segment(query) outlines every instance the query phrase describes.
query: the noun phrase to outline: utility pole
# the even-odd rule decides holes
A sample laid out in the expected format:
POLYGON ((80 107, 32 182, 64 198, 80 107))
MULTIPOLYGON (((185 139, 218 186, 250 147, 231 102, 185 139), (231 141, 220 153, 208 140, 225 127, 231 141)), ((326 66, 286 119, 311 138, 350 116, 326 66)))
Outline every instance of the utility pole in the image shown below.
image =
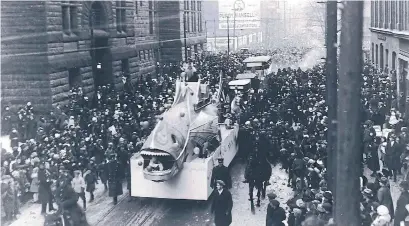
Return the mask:
POLYGON ((234 44, 233 46, 235 52, 236 49, 236 45, 235 41, 236 37, 236 11, 237 9, 236 4, 237 0, 234 3, 233 14, 234 12, 233 17, 233 36, 234 40, 233 44, 234 44))
POLYGON ((183 19, 184 36, 184 45, 185 59, 186 64, 188 61, 187 50, 186 35, 186 14, 184 14, 183 19))
POLYGON ((328 116, 327 152, 328 154, 327 167, 328 171, 329 187, 332 192, 335 192, 336 187, 335 184, 336 146, 337 142, 336 143, 337 113, 337 91, 338 87, 337 62, 337 2, 329 0, 326 3, 326 71, 326 86, 327 94, 328 116))
POLYGON ((361 160, 362 162, 362 154, 360 150, 360 145, 362 141, 361 126, 361 90, 362 79, 361 75, 362 69, 362 44, 363 22, 363 1, 344 1, 342 18, 340 54, 339 83, 338 108, 338 128, 337 141, 336 186, 334 215, 336 224, 340 225, 357 226, 361 226, 360 205, 361 196, 360 191, 360 177, 362 173, 361 160))
POLYGON ((214 18, 214 44, 215 52, 217 52, 217 43, 216 45, 217 41, 216 43, 217 39, 216 30, 217 30, 216 25, 216 21, 214 18))
POLYGON ((284 3, 283 8, 283 19, 284 33, 284 37, 288 36, 287 35, 287 28, 286 13, 287 15, 286 10, 286 4, 287 0, 284 0, 283 5, 284 3))
POLYGON ((229 16, 227 16, 227 35, 228 41, 227 39, 228 43, 228 57, 229 59, 230 47, 230 41, 229 26, 229 16))

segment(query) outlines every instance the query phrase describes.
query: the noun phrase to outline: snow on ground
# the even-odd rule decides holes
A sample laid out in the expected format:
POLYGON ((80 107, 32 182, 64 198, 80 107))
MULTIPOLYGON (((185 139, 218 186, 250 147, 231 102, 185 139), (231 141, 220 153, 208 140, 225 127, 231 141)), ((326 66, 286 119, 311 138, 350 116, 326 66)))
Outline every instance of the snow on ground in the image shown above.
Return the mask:
MULTIPOLYGON (((94 193, 95 197, 94 202, 90 203, 88 202, 90 198, 89 194, 90 193, 86 192, 87 202, 87 209, 86 213, 88 222, 92 225, 96 225, 100 219, 113 209, 112 198, 108 197, 108 193, 104 189, 103 185, 100 183, 96 185, 96 190, 94 193)), ((21 215, 18 216, 16 221, 15 221, 10 224, 3 224, 1 225, 14 226, 21 226, 25 225, 36 226, 44 226, 44 218, 41 214, 41 204, 32 203, 28 203, 22 207, 20 211, 21 215)), ((124 191, 124 195, 117 198, 119 203, 124 200, 127 195, 126 191, 124 191)), ((79 199, 78 203, 82 208, 82 201, 83 200, 79 199)), ((57 206, 54 204, 56 208, 57 206)))
MULTIPOLYGON (((241 175, 238 177, 233 177, 233 189, 231 190, 233 198, 233 210, 232 215, 233 219, 232 226, 244 226, 261 225, 265 225, 265 220, 267 208, 269 202, 267 197, 261 200, 261 207, 255 207, 255 214, 252 213, 250 204, 248 192, 248 184, 244 184, 242 181, 244 180, 244 164, 236 164, 232 170, 237 170, 241 171, 235 175, 241 175)), ((287 173, 283 170, 281 170, 279 165, 272 168, 272 175, 270 179, 271 185, 267 187, 267 194, 270 192, 274 192, 278 196, 277 199, 281 204, 281 205, 286 210, 286 203, 289 199, 293 197, 293 192, 291 188, 287 187, 287 182, 286 184, 288 178, 287 173)), ((254 192, 254 197, 256 197, 256 189, 254 192)))

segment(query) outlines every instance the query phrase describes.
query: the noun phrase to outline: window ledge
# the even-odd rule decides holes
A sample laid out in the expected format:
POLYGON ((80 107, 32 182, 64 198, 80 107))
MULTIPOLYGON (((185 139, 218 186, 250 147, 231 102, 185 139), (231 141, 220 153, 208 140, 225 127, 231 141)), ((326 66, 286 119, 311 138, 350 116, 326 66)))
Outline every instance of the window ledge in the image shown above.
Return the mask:
POLYGON ((68 34, 64 32, 63 33, 63 41, 65 42, 69 42, 76 41, 80 40, 80 38, 77 34, 72 32, 68 34))

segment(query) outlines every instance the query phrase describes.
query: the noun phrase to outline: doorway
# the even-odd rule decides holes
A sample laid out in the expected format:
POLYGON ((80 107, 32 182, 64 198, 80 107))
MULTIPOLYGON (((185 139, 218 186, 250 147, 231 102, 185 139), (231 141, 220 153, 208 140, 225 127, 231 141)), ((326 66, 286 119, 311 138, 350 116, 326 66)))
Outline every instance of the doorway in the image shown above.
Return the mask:
POLYGON ((89 20, 91 39, 91 48, 90 52, 92 60, 92 69, 95 87, 107 85, 113 83, 112 66, 112 56, 110 47, 109 42, 108 24, 106 11, 104 8, 104 3, 101 1, 96 1, 92 3, 90 12, 89 16, 89 20))
POLYGON ((94 38, 93 44, 94 43, 93 47, 91 51, 92 59, 92 69, 93 73, 94 83, 96 87, 110 84, 113 82, 112 69, 112 61, 111 52, 108 43, 108 38, 94 38))

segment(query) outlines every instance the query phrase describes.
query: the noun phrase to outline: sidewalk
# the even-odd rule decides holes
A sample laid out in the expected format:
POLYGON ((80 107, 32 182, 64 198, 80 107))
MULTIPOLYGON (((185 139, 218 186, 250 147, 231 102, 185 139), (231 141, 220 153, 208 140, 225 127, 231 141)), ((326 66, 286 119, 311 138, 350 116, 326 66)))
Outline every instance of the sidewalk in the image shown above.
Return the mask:
MULTIPOLYGON (((89 203, 90 196, 88 192, 86 192, 87 204, 87 209, 86 214, 88 222, 92 225, 96 225, 98 222, 100 220, 111 211, 115 207, 112 203, 112 198, 108 196, 108 191, 104 191, 104 187, 102 183, 96 184, 96 189, 94 193, 95 198, 93 202, 89 203)), ((23 225, 38 226, 44 226, 44 216, 41 215, 41 204, 31 203, 30 202, 20 208, 21 215, 19 215, 15 221, 11 222, 3 222, 2 225, 7 226, 19 226, 23 225)), ((126 189, 126 183, 124 183, 124 194, 118 197, 118 203, 124 201, 128 196, 128 192, 126 189)), ((78 203, 82 208, 82 201, 83 200, 79 199, 78 203)), ((55 203, 53 207, 56 207, 55 203)))

